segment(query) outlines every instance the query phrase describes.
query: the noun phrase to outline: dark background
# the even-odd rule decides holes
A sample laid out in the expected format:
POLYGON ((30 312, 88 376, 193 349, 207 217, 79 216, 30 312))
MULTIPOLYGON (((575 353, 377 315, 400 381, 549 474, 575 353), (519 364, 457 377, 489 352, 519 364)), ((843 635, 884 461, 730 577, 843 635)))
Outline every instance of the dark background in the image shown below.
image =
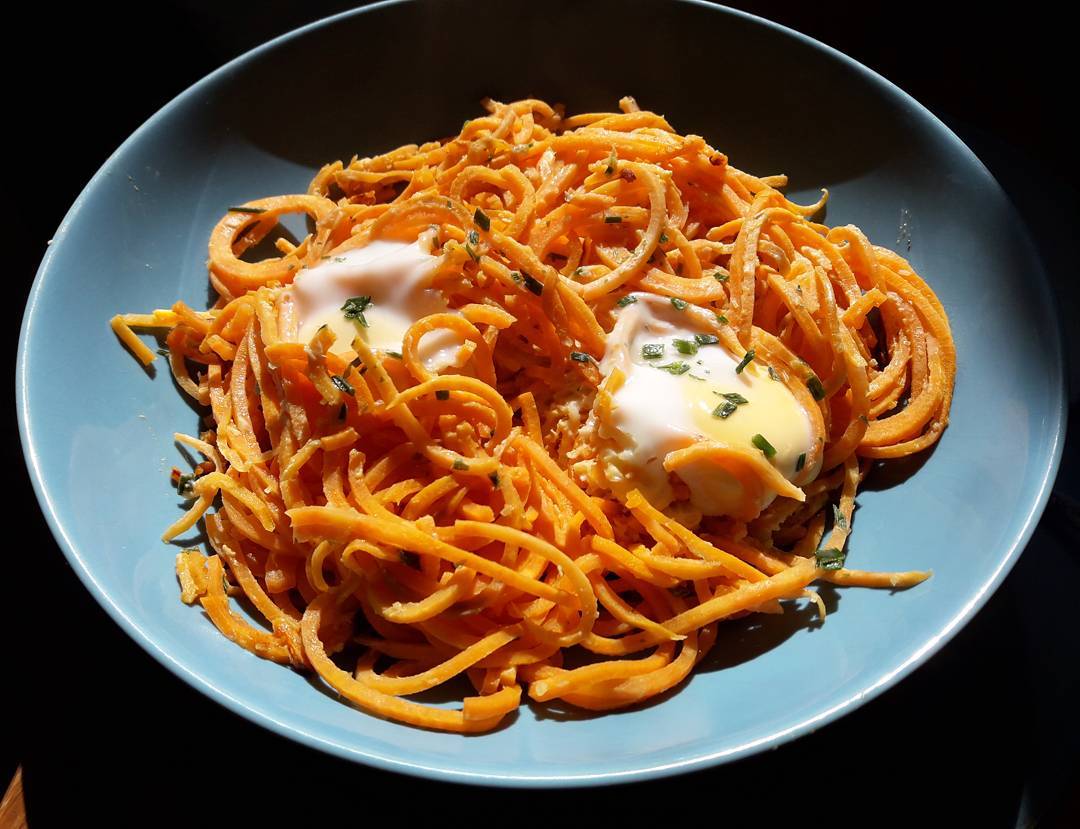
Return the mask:
MULTIPOLYGON (((10 409, 7 467, 14 486, 18 533, 9 538, 2 570, 9 611, 0 732, 0 790, 21 762, 31 826, 220 824, 241 825, 316 817, 360 823, 389 812, 412 822, 433 811, 504 824, 532 815, 547 821, 691 819, 734 825, 815 822, 844 825, 940 824, 960 816, 965 826, 1080 826, 1080 650, 1073 606, 1080 569, 1077 448, 1078 324, 1076 243, 1078 171, 1073 113, 1079 100, 1070 30, 1047 5, 949 10, 943 3, 817 5, 768 1, 733 5, 793 27, 854 57, 902 87, 938 115, 971 146, 1007 190, 1032 233, 1057 290, 1072 352, 1071 440, 1052 503, 1025 555, 989 604, 946 649, 899 686, 823 731, 763 756, 677 779, 590 791, 487 792, 391 776, 302 749, 233 715, 182 684, 123 635, 78 583, 48 533, 28 484, 10 409)), ((38 3, 9 19, 5 123, 9 141, 6 190, 10 214, 6 249, 13 291, 9 346, 14 355, 18 317, 45 246, 73 199, 113 149, 160 106, 214 68, 277 34, 356 4, 336 2, 213 3, 192 1, 64 8, 38 3)))

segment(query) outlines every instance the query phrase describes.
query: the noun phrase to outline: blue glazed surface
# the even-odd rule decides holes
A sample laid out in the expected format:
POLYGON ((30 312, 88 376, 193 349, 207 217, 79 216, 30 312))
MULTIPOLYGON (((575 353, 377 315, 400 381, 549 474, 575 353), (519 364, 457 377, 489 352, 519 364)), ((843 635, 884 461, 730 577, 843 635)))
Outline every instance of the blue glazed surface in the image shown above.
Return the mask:
POLYGON ((381 4, 303 28, 237 59, 181 95, 146 123, 109 159, 73 205, 43 260, 25 314, 18 358, 17 405, 28 468, 47 520, 75 571, 118 624, 177 675, 232 709, 296 740, 371 765, 449 780, 512 785, 586 784, 664 775, 733 759, 817 729, 891 685, 941 647, 984 602, 1020 554, 1046 501, 1064 439, 1060 335, 1044 274, 1019 220, 995 181, 956 137, 907 95, 839 53, 781 27, 731 10, 689 2, 638 4, 551 2, 545 6, 505 0, 498 3, 421 2, 381 4), (951 427, 931 455, 875 475, 859 498, 849 563, 865 569, 934 569, 934 579, 908 592, 822 589, 832 613, 821 627, 807 609, 725 625, 713 655, 681 688, 647 707, 598 717, 528 706, 495 734, 467 737, 426 732, 376 719, 343 704, 301 675, 237 649, 198 610, 179 603, 171 549, 158 539, 180 508, 166 478, 177 457, 171 433, 196 430, 196 417, 164 369, 149 377, 120 346, 106 324, 113 313, 167 307, 178 298, 199 307, 206 303, 206 237, 226 206, 255 197, 304 190, 317 164, 452 132, 486 94, 505 100, 530 94, 567 103, 568 112, 611 107, 625 93, 666 114, 679 131, 703 134, 744 170, 790 173, 793 195, 811 201, 819 185, 831 189, 828 224, 857 223, 876 243, 900 248, 938 293, 952 319, 960 363, 951 427), (454 45, 463 34, 502 43, 514 18, 532 27, 512 69, 496 71, 454 45), (620 38, 644 27, 654 32, 655 55, 637 62, 620 59, 620 38), (562 33, 595 26, 611 35, 589 63, 562 33), (718 78, 744 77, 770 94, 739 95, 718 78), (452 65, 453 81, 433 83, 452 65))

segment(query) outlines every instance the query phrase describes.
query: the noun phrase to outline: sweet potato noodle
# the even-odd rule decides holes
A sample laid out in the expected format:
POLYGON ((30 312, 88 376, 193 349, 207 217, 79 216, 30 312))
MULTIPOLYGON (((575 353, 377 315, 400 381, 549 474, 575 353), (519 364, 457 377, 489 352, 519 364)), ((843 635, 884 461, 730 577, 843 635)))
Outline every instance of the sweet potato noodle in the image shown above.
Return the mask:
POLYGON ((842 567, 857 489, 873 460, 905 457, 937 442, 947 424, 956 364, 948 320, 935 294, 900 255, 871 243, 855 226, 830 228, 811 220, 825 202, 800 207, 783 196, 784 176, 756 177, 735 168, 700 136, 677 134, 665 119, 623 98, 619 112, 566 115, 542 101, 485 102, 487 114, 466 122, 457 136, 323 167, 304 194, 259 198, 225 214, 210 237, 210 279, 220 298, 205 312, 178 302, 168 310, 116 316, 112 328, 141 362, 156 359, 132 328, 159 329, 178 385, 208 410, 205 433, 175 438, 208 459, 180 487, 194 504, 163 536, 175 540, 202 520, 214 554, 185 549, 175 563, 185 603, 200 603, 222 634, 258 655, 317 675, 366 712, 427 728, 463 732, 490 731, 527 696, 598 711, 632 705, 680 684, 715 643, 718 622, 751 612, 780 613, 784 599, 817 598, 813 581, 892 588, 919 584, 929 573, 870 573, 842 567), (702 442, 663 459, 672 475, 685 463, 714 459, 752 493, 768 489, 781 495, 748 521, 655 507, 637 490, 617 498, 595 476, 596 439, 588 421, 610 401, 618 371, 603 379, 597 367, 621 297, 640 290, 684 301, 705 314, 722 346, 738 359, 751 351, 806 409, 817 436, 814 479, 788 483, 756 448, 702 442), (426 230, 435 234, 435 284, 453 311, 420 319, 406 335, 401 353, 374 351, 358 336, 346 357, 330 351, 335 335, 324 326, 310 342, 298 342, 282 312, 282 288, 319 260, 377 239, 413 241, 426 230), (448 327, 462 340, 459 367, 436 375, 417 356, 421 336, 448 327), (313 229, 299 244, 276 240, 279 256, 252 263, 242 257, 289 213, 307 214, 313 229), (463 674, 475 690, 454 710, 407 699, 463 674), (241 593, 264 621, 253 625, 231 599, 241 593), (563 666, 571 647, 589 657, 563 666))

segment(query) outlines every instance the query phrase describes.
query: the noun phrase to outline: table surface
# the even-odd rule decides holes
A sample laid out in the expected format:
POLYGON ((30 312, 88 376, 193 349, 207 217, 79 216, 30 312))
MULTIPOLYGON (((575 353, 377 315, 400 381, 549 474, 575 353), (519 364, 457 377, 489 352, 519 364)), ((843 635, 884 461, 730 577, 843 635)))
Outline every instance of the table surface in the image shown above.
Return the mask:
MULTIPOLYGON (((1080 579, 1080 296, 1071 245, 1079 222, 1075 185, 1052 170, 1054 157, 1024 148, 931 104, 984 161, 1009 193, 1033 235, 1058 294, 1070 358, 1070 437, 1051 503, 1023 557, 990 602, 950 645, 897 687, 818 733, 745 761, 668 780, 599 789, 532 792, 488 790, 421 781, 346 763, 293 744, 228 712, 182 683, 131 642, 94 602, 66 564, 38 512, 14 436, 9 438, 8 459, 24 531, 7 553, 18 585, 13 647, 0 699, 7 714, 0 746, 0 773, 6 781, 20 764, 30 826, 79 825, 75 816, 108 815, 112 825, 254 822, 316 813, 323 802, 360 819, 372 805, 371 791, 409 816, 434 808, 470 815, 482 796, 484 815, 521 819, 509 810, 531 797, 546 815, 560 809, 577 820, 583 805, 617 817, 668 818, 698 803, 713 805, 726 821, 827 820, 831 825, 937 823, 953 812, 973 826, 1080 826, 1080 649, 1073 629, 1072 588, 1080 579)), ((18 277, 18 298, 28 290, 33 268, 65 206, 104 158, 111 139, 97 156, 84 148, 64 171, 66 201, 15 228, 32 243, 18 277)), ((202 51, 168 78, 175 92, 232 54, 319 11, 293 12, 281 25, 230 39, 220 31, 201 32, 202 51)), ((197 4, 172 4, 180 27, 167 45, 190 35, 189 27, 211 14, 197 4)), ((152 98, 124 112, 130 130, 162 102, 152 98)), ((59 45, 87 51, 73 32, 61 33, 59 45)), ((768 15, 768 3, 751 9, 768 15)))

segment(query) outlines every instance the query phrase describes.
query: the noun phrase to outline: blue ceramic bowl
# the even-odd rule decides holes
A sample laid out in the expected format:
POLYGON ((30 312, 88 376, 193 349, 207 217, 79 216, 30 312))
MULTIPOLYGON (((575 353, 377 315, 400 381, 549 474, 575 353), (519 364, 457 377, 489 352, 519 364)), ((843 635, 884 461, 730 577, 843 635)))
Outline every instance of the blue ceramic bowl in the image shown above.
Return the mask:
POLYGON ((192 87, 150 119, 108 160, 71 207, 40 267, 23 320, 16 391, 24 451, 42 509, 71 566, 117 623, 178 676, 233 710, 302 743, 379 767, 443 779, 512 785, 583 784, 667 775, 744 756, 819 728, 891 686, 941 647, 984 603, 1018 557, 1047 499, 1063 441, 1063 376, 1058 324, 1038 258, 1005 195, 976 157, 928 111, 890 83, 836 51, 780 26, 731 10, 691 2, 443 2, 385 3, 316 23, 249 52, 192 87), (206 247, 209 230, 228 205, 267 195, 301 191, 322 162, 452 133, 485 94, 503 100, 532 95, 566 103, 569 112, 612 107, 624 93, 667 115, 678 130, 704 135, 744 170, 790 173, 794 196, 812 201, 821 186, 830 188, 829 224, 857 223, 879 244, 898 245, 931 284, 950 313, 960 357, 952 424, 932 454, 874 477, 860 497, 849 560, 865 569, 934 569, 934 579, 911 591, 822 590, 833 610, 820 628, 805 609, 724 626, 713 656, 677 691, 639 709, 593 717, 528 706, 499 731, 475 738, 428 732, 377 719, 342 703, 300 674, 248 654, 221 637, 199 609, 180 604, 171 549, 158 536, 180 512, 166 476, 177 455, 170 435, 195 429, 196 416, 164 371, 148 376, 119 345, 106 323, 113 313, 207 302, 206 247), (599 32, 586 51, 574 33, 599 32))

